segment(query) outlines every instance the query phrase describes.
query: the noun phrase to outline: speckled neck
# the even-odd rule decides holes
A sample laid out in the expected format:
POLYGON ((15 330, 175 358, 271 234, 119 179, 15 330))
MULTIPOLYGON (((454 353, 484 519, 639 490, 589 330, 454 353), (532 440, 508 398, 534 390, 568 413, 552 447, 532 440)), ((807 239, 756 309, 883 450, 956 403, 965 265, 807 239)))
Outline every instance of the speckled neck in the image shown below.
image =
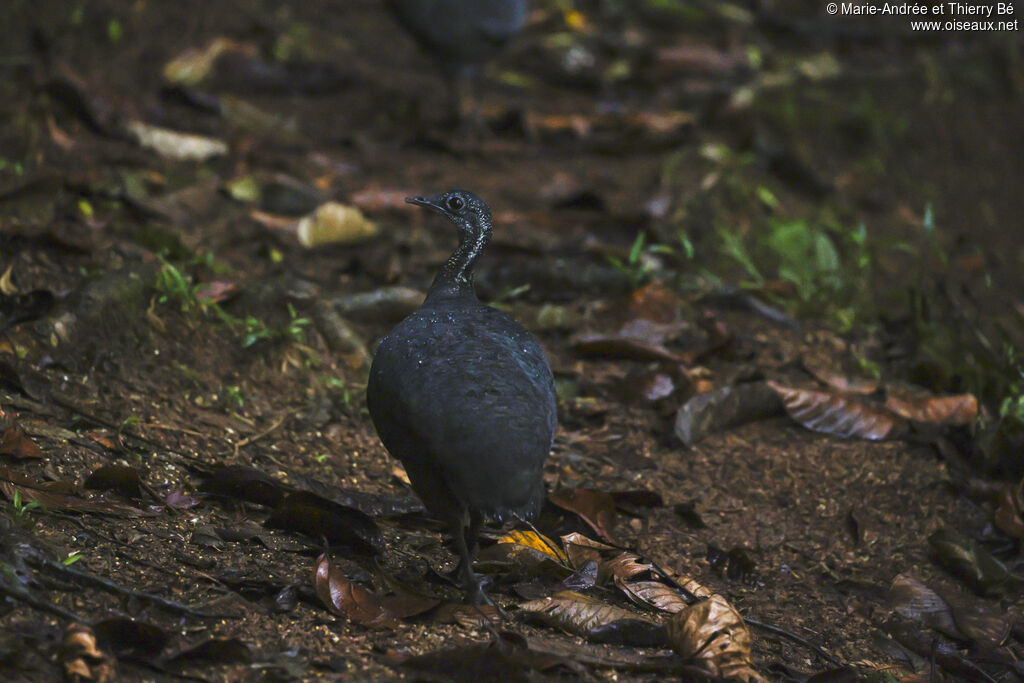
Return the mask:
POLYGON ((460 241, 459 245, 442 267, 434 280, 426 298, 467 294, 475 296, 473 281, 473 266, 488 242, 492 231, 492 222, 489 214, 462 219, 451 219, 460 229, 460 241))

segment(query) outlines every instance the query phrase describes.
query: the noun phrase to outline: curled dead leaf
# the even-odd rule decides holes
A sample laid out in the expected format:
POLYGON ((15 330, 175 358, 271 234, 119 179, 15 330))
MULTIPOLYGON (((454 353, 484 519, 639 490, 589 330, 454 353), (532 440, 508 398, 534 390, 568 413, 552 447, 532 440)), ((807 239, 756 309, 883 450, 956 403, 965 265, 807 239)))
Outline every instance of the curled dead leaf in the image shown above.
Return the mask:
POLYGON ((688 604, 681 594, 674 588, 664 583, 657 581, 636 581, 634 582, 623 582, 619 585, 626 595, 639 604, 651 607, 657 610, 673 614, 677 613, 687 608, 688 604))
POLYGON ((915 394, 895 395, 890 391, 885 406, 898 415, 912 421, 955 426, 972 424, 978 415, 978 400, 973 394, 964 394, 944 396, 934 396, 915 394))
POLYGON ((300 243, 306 248, 328 244, 350 244, 363 241, 373 237, 380 231, 377 224, 366 218, 358 208, 333 202, 328 202, 318 207, 313 213, 299 220, 297 227, 297 236, 300 243))
POLYGON ((601 563, 603 553, 620 552, 614 547, 589 538, 578 532, 574 532, 561 537, 563 547, 571 565, 575 569, 580 569, 589 562, 601 563))
POLYGON ((674 615, 667 624, 666 634, 670 647, 684 657, 693 658, 698 665, 716 678, 743 681, 747 683, 759 683, 766 680, 753 669, 750 659, 752 639, 749 630, 738 612, 719 594, 714 594, 708 599, 690 606, 674 615))
POLYGON ((628 552, 624 552, 600 564, 599 569, 599 582, 604 583, 611 577, 618 586, 637 575, 653 570, 653 565, 642 560, 638 555, 628 552))
POLYGON ((533 619, 594 641, 642 646, 656 646, 664 643, 664 634, 662 626, 639 614, 627 609, 609 604, 584 594, 573 591, 561 591, 549 597, 524 603, 520 608, 523 612, 530 614, 533 619))
POLYGON ((915 578, 906 574, 900 574, 893 580, 889 594, 895 612, 905 618, 921 623, 958 641, 983 643, 986 647, 998 647, 1008 638, 1012 625, 1000 611, 980 600, 968 601, 943 596, 915 578))
POLYGON ((434 599, 408 595, 379 596, 350 580, 322 553, 317 559, 313 569, 312 580, 316 593, 325 606, 334 613, 348 618, 362 625, 374 628, 382 628, 393 627, 402 619, 419 614, 435 607, 441 601, 434 599))
POLYGON ((116 676, 115 660, 97 647, 96 637, 91 628, 83 624, 71 623, 65 630, 60 649, 60 659, 63 664, 66 676, 70 680, 86 680, 102 683, 115 680, 116 676))
POLYGON ((769 381, 768 385, 782 398, 786 411, 793 420, 810 430, 844 438, 857 438, 876 441, 896 437, 906 429, 904 420, 881 405, 835 392, 827 392, 788 387, 769 381))

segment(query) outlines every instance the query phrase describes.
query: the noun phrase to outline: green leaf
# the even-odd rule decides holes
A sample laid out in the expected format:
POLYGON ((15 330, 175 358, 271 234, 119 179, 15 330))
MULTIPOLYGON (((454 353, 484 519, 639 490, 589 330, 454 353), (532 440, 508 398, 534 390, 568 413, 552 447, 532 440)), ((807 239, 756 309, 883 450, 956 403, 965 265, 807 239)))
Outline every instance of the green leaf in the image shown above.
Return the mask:
POLYGON ((646 237, 645 233, 641 231, 638 235, 631 248, 628 260, 629 265, 634 265, 638 262, 643 250, 643 248, 646 237))

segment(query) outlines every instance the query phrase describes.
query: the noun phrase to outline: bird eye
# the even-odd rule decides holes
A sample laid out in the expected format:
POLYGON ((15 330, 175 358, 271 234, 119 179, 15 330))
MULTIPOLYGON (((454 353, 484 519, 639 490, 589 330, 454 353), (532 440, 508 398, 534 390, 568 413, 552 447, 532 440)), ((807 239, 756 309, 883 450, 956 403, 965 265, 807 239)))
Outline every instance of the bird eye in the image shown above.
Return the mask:
POLYGON ((449 210, 457 212, 464 208, 465 204, 464 200, 460 197, 456 196, 453 196, 448 198, 446 203, 449 210))

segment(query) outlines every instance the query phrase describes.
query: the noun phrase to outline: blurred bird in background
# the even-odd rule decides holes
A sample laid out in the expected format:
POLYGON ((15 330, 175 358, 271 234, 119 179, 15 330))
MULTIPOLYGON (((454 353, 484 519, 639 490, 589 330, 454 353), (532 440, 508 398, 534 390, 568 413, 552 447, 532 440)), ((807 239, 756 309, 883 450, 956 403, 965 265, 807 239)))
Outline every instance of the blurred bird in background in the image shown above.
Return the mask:
POLYGON ((387 6, 398 22, 438 64, 447 86, 451 121, 461 127, 467 126, 479 130, 483 125, 476 89, 476 82, 482 67, 499 53, 503 47, 521 31, 526 22, 527 8, 525 0, 384 0, 387 6))

